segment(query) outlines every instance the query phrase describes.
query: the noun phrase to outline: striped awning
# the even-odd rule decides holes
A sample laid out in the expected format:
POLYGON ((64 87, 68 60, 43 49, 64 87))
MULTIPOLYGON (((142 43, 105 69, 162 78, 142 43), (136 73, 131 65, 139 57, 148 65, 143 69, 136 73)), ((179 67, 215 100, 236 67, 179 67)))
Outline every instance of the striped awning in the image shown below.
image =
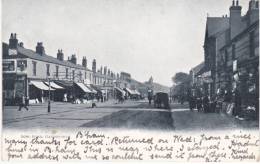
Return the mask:
POLYGON ((130 93, 128 94, 134 95, 136 93, 134 91, 128 88, 125 88, 126 91, 130 93))
MULTIPOLYGON (((50 82, 50 84, 51 88, 58 89, 65 89, 54 82, 50 82)), ((45 82, 46 85, 49 86, 48 82, 45 82)))
POLYGON ((54 90, 56 89, 50 88, 42 82, 40 81, 30 81, 30 84, 34 85, 35 87, 41 90, 54 90))
POLYGON ((76 83, 84 92, 88 93, 92 93, 92 91, 86 86, 82 83, 76 83))
POLYGON ((125 91, 118 87, 116 87, 114 88, 123 94, 125 94, 125 91))

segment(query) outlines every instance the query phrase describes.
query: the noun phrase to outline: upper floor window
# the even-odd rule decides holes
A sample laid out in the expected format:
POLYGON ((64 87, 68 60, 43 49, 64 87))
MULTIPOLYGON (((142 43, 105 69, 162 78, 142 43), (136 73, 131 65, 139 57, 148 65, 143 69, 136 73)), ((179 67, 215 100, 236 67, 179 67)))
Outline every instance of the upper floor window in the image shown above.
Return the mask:
POLYGON ((47 72, 46 71, 47 76, 50 76, 50 64, 46 64, 47 72))
POLYGON ((80 70, 79 75, 79 79, 82 80, 82 72, 80 70))
POLYGON ((36 66, 37 62, 33 61, 32 60, 33 68, 33 76, 36 76, 36 66))
POLYGON ((227 66, 228 60, 228 54, 227 50, 225 50, 224 57, 224 65, 227 66))
POLYGON ((56 66, 56 77, 58 77, 59 73, 59 66, 56 66))
POLYGON ((72 71, 72 77, 74 81, 75 75, 75 70, 72 71))
POLYGON ((68 76, 68 68, 66 68, 66 76, 65 74, 67 80, 68 76))

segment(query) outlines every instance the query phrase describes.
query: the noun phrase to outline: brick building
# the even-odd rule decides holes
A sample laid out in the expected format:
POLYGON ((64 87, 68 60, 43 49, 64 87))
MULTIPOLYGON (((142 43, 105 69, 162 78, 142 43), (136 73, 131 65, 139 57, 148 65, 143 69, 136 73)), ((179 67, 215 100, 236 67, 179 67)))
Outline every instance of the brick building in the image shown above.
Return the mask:
POLYGON ((211 79, 209 80, 204 80, 204 85, 207 91, 210 95, 214 95, 219 88, 225 88, 231 89, 234 84, 238 81, 243 87, 245 91, 247 87, 245 83, 248 83, 249 76, 255 79, 253 83, 257 84, 258 87, 258 80, 259 46, 259 2, 254 0, 250 0, 248 9, 247 13, 242 17, 241 12, 242 7, 239 5, 239 1, 233 1, 229 9, 229 17, 225 15, 221 17, 207 17, 205 37, 204 44, 204 55, 205 65, 203 69, 200 73, 203 79, 211 79))
POLYGON ((37 99, 40 101, 44 101, 48 96, 49 85, 48 81, 50 81, 50 87, 52 99, 56 100, 61 101, 65 92, 69 95, 80 96, 74 94, 83 92, 82 95, 86 92, 91 92, 91 89, 86 87, 83 83, 86 81, 92 81, 92 77, 93 75, 92 71, 87 68, 87 64, 86 57, 83 57, 82 65, 77 64, 77 59, 75 54, 70 57, 68 61, 64 60, 64 55, 62 51, 58 49, 57 58, 47 55, 42 42, 37 43, 35 51, 25 48, 24 47, 23 43, 18 43, 18 39, 15 33, 10 35, 9 44, 3 42, 3 57, 2 65, 3 69, 3 97, 5 102, 11 104, 16 102, 16 98, 23 96, 21 95, 27 96, 31 99, 37 99), (82 92, 76 92, 77 87, 82 92), (74 88, 73 85, 78 85, 74 88))

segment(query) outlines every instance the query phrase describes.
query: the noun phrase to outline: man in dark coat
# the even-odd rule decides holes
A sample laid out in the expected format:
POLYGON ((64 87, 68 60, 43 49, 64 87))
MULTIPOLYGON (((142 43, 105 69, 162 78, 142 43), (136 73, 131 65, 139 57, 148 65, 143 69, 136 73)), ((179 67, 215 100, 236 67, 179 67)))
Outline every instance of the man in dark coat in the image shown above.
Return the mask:
POLYGON ((24 108, 28 111, 29 110, 27 106, 26 99, 26 98, 23 94, 22 96, 19 103, 19 107, 18 111, 21 111, 22 108, 24 108))
POLYGON ((241 107, 242 101, 241 94, 238 88, 239 87, 236 87, 233 92, 233 97, 235 105, 233 112, 233 115, 237 117, 235 118, 239 118, 241 115, 241 107))

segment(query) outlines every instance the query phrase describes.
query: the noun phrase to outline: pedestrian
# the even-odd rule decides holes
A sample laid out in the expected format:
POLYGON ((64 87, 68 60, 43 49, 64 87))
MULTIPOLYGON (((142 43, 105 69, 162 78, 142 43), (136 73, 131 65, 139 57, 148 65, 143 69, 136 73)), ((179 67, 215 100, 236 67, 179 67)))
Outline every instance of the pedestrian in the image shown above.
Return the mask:
POLYGON ((238 88, 238 86, 236 86, 233 91, 234 107, 233 114, 236 118, 240 119, 244 119, 240 116, 242 116, 241 109, 242 101, 241 94, 238 88))
POLYGON ((64 102, 65 102, 69 101, 67 99, 67 93, 65 93, 64 96, 64 102))
POLYGON ((20 100, 18 112, 19 110, 20 112, 22 108, 24 108, 28 111, 29 110, 26 104, 26 98, 23 94, 20 100))

